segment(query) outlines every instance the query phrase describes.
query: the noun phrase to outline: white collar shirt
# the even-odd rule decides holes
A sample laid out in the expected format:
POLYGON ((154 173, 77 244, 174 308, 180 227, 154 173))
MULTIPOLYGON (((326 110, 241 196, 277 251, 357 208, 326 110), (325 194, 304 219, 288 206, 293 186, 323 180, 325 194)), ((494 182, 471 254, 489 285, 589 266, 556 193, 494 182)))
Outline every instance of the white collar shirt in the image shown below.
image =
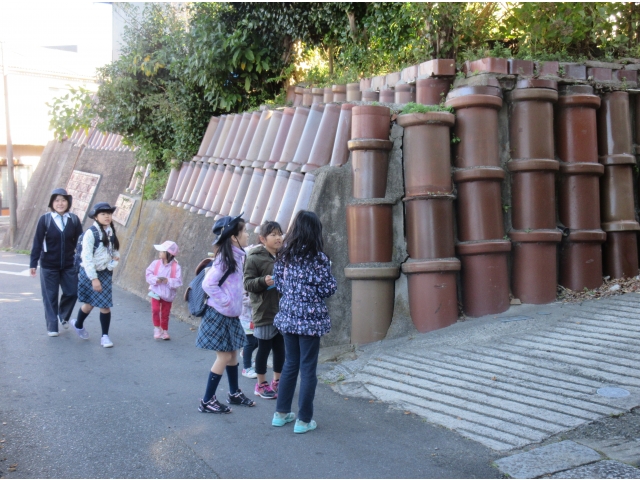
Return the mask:
POLYGON ((56 212, 52 212, 52 217, 56 225, 60 231, 64 231, 64 229, 66 226, 70 218, 70 216, 68 212, 66 212, 62 215, 56 212))

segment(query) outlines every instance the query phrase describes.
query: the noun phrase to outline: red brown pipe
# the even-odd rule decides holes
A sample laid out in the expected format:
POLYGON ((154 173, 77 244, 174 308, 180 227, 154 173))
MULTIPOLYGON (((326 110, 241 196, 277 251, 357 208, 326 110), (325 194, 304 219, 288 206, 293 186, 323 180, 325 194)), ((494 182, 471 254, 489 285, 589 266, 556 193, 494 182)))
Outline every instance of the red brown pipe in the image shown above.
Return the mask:
POLYGON ((503 239, 504 231, 501 192, 501 183, 506 175, 500 164, 498 136, 498 112, 502 106, 499 87, 465 87, 459 91, 450 91, 446 104, 456 110, 455 134, 460 140, 456 148, 454 181, 458 189, 458 244, 456 249, 461 262, 462 295, 464 312, 471 316, 505 312, 509 305, 509 283, 507 265, 507 255, 511 248, 510 242, 503 239))
POLYGON ((407 275, 410 313, 414 325, 418 331, 422 333, 446 327, 456 322, 458 317, 458 306, 456 276, 461 267, 460 261, 456 258, 440 258, 433 260, 410 260, 402 265, 402 271, 407 275))
POLYGON ((559 168, 559 163, 555 159, 553 133, 553 103, 557 101, 558 96, 555 82, 534 79, 520 81, 509 97, 511 104, 510 130, 511 160, 508 165, 512 180, 512 223, 514 229, 509 235, 513 243, 512 293, 524 303, 537 304, 551 303, 556 300, 557 274, 556 244, 561 241, 562 233, 556 229, 555 184, 555 173, 559 168))
POLYGON ((393 249, 392 204, 356 204, 346 206, 348 250, 350 263, 391 262, 393 249))
POLYGON ((388 173, 389 157, 389 153, 393 146, 392 142, 388 140, 370 139, 349 140, 348 145, 352 158, 352 196, 359 199, 372 198, 384 198, 386 192, 388 173))
POLYGON ((637 163, 633 154, 629 105, 629 94, 621 90, 604 94, 598 114, 598 138, 599 162, 605 166, 605 171, 601 179, 601 212, 602 228, 607 234, 607 239, 604 245, 603 273, 612 278, 633 277, 638 274, 638 251, 636 233, 640 226, 636 221, 633 196, 633 175, 632 168, 637 163))
POLYGON ((455 118, 453 114, 446 112, 431 112, 427 113, 407 114, 398 116, 398 125, 404 127, 403 146, 404 173, 406 196, 414 196, 432 194, 450 194, 453 188, 451 180, 451 158, 450 127, 454 126, 455 118))
POLYGON ((597 288, 602 284, 602 244, 607 236, 600 228, 600 190, 598 177, 604 173, 604 167, 598 161, 596 109, 600 107, 600 98, 593 94, 592 87, 584 85, 574 85, 561 88, 556 115, 556 137, 557 153, 561 161, 559 191, 559 213, 560 221, 570 232, 564 237, 560 252, 560 285, 575 291, 597 288))

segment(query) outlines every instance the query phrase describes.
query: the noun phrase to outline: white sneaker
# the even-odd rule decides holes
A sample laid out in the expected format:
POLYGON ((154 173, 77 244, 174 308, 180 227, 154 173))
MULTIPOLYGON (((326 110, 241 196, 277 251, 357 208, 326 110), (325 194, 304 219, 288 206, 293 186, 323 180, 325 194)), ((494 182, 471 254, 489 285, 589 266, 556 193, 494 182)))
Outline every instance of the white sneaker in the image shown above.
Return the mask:
POLYGON ((52 337, 56 337, 60 335, 59 334, 58 332, 48 332, 48 336, 52 337))
POLYGON ((102 347, 107 348, 113 347, 114 344, 111 341, 108 335, 103 335, 101 338, 101 343, 102 347))
POLYGON ((89 335, 85 328, 79 329, 76 326, 76 319, 72 319, 71 322, 79 337, 84 340, 88 340, 89 336, 89 335))
POLYGON ((58 318, 64 329, 68 329, 69 327, 69 322, 67 320, 61 319, 58 315, 58 318))
POLYGON ((252 366, 250 368, 242 370, 242 376, 249 378, 257 378, 257 374, 252 366))

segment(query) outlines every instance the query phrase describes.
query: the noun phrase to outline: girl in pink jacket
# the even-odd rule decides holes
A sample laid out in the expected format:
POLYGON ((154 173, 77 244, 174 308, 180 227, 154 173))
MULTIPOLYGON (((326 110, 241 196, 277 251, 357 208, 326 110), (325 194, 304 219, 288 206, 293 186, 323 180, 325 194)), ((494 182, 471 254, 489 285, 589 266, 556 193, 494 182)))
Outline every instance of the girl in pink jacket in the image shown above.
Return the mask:
POLYGON ((237 351, 244 347, 245 335, 239 319, 243 306, 243 268, 245 257, 244 249, 247 245, 248 235, 241 214, 235 217, 225 216, 215 222, 213 232, 217 237, 214 243, 216 250, 213 262, 202 283, 203 290, 208 295, 207 306, 199 328, 195 344, 199 348, 214 351, 217 357, 210 370, 204 395, 198 408, 200 412, 207 413, 224 414, 231 413, 231 408, 217 400, 216 391, 222 376, 226 371, 229 387, 226 402, 232 405, 251 407, 255 406, 255 402, 246 397, 238 385, 238 358, 237 351))
POLYGON ((151 297, 152 317, 154 328, 154 339, 169 340, 168 327, 169 317, 173 301, 176 295, 178 289, 182 284, 182 276, 180 266, 175 258, 179 251, 177 244, 172 241, 166 241, 160 245, 154 245, 154 247, 159 253, 159 259, 153 261, 146 270, 146 280, 149 285, 149 297, 151 297))

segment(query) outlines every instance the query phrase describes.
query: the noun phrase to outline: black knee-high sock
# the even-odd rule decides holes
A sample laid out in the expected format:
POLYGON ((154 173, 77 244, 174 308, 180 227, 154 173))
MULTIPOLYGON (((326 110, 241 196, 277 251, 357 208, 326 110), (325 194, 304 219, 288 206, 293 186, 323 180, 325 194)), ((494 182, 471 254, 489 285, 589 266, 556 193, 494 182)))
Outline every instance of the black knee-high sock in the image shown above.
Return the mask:
POLYGON ((76 324, 76 328, 81 329, 83 328, 83 324, 85 319, 87 318, 89 314, 84 312, 81 307, 80 308, 77 315, 76 324))
POLYGON ((212 372, 210 372, 205 393, 203 400, 205 403, 209 401, 215 395, 217 387, 222 377, 223 376, 212 372))
POLYGON ((233 394, 237 392, 239 388, 238 383, 238 364, 232 366, 226 366, 226 371, 228 379, 229 385, 229 393, 233 394))
POLYGON ((111 312, 105 313, 100 312, 100 320, 102 331, 102 335, 108 335, 109 327, 110 326, 111 312))

